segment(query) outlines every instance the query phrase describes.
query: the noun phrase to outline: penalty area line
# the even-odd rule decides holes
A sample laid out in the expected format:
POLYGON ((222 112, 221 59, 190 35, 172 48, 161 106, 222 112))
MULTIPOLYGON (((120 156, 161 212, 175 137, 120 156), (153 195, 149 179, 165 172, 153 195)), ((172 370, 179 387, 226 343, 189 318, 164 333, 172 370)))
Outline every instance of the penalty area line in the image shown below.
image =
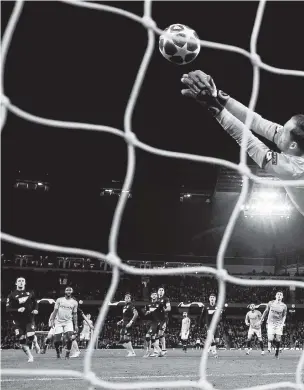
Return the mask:
MULTIPOLYGON (((116 376, 102 377, 101 379, 106 381, 127 379, 130 380, 141 380, 145 379, 149 380, 158 379, 167 379, 176 378, 183 379, 187 378, 198 379, 200 375, 153 375, 133 376, 116 376)), ((54 381, 77 380, 81 380, 81 378, 71 377, 58 377, 40 378, 42 377, 30 378, 24 377, 22 378, 13 378, 1 379, 1 382, 9 382, 44 381, 54 381)), ((207 377, 235 377, 250 376, 257 375, 254 373, 232 373, 230 374, 207 374, 207 377)), ((295 372, 279 372, 275 373, 259 373, 259 376, 295 376, 295 372)))

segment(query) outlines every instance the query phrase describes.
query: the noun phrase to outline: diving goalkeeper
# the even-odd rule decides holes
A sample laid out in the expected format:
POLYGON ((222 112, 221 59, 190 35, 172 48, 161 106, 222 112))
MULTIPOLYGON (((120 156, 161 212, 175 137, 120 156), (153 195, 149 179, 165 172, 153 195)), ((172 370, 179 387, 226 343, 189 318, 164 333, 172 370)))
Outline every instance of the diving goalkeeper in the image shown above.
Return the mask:
MULTIPOLYGON (((294 116, 282 126, 262 118, 259 114, 253 112, 253 118, 251 126, 252 131, 276 144, 281 153, 277 153, 271 150, 262 142, 250 132, 247 145, 247 153, 258 165, 272 175, 282 180, 297 180, 304 179, 304 115, 300 114, 294 116)), ((213 80, 210 76, 199 70, 197 70, 183 75, 181 81, 187 88, 181 91, 183 95, 192 98, 206 108, 215 118, 227 133, 229 134, 241 145, 243 132, 246 130, 244 123, 249 109, 222 91, 217 89, 213 80)), ((292 202, 299 212, 304 216, 304 186, 298 186, 285 188, 292 202)))

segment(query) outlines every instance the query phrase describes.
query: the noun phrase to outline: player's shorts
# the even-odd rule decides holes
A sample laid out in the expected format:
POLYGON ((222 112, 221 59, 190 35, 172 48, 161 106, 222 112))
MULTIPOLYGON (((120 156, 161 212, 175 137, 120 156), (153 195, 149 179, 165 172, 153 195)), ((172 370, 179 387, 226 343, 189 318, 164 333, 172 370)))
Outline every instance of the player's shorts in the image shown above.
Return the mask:
POLYGON ((56 322, 55 325, 54 333, 55 335, 63 333, 72 332, 74 332, 74 328, 73 323, 71 320, 70 322, 60 323, 56 322))
POLYGON ((181 340, 188 340, 189 335, 189 331, 182 331, 181 334, 181 340))
POLYGON ((283 335, 283 326, 281 325, 268 324, 267 329, 267 334, 269 338, 269 336, 278 335, 283 335))
POLYGON ((149 325, 149 327, 147 331, 147 335, 148 334, 151 336, 149 337, 156 336, 157 336, 159 329, 159 323, 155 321, 151 321, 149 325))
POLYGON ((54 336, 55 332, 55 327, 51 327, 48 333, 47 338, 50 338, 54 336))
POLYGON ((262 338, 262 334, 261 327, 257 328, 249 327, 248 334, 248 338, 250 338, 254 335, 255 335, 259 338, 262 338))
POLYGON ((164 332, 165 332, 167 328, 167 324, 168 320, 166 319, 159 321, 159 331, 164 332))
POLYGON ((127 328, 126 329, 126 325, 130 322, 129 321, 125 321, 120 331, 120 343, 124 343, 127 340, 131 340, 132 328, 132 326, 131 326, 127 328))
POLYGON ((80 340, 84 340, 89 341, 90 339, 90 333, 88 332, 81 332, 80 335, 80 340))
POLYGON ((27 337, 32 336, 35 334, 35 328, 36 330, 35 324, 33 320, 29 320, 28 322, 22 322, 14 320, 13 321, 13 325, 15 336, 19 337, 19 338, 27 336, 27 337))

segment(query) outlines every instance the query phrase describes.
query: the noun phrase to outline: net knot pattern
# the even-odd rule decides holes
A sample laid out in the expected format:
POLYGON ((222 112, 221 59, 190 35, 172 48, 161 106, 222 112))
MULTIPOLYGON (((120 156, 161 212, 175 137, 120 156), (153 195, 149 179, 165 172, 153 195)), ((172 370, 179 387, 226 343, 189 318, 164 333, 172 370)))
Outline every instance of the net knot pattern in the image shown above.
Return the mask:
MULTIPOLYGON (((40 117, 27 112, 14 105, 4 93, 4 78, 6 57, 18 21, 22 12, 24 0, 16 2, 2 40, 2 59, 0 91, 1 99, 1 132, 6 122, 7 111, 29 121, 46 126, 107 132, 125 139, 128 145, 128 161, 121 195, 114 214, 109 237, 109 254, 90 250, 54 245, 32 241, 1 232, 1 239, 10 243, 40 250, 80 255, 104 260, 112 266, 112 279, 95 325, 96 331, 90 341, 87 353, 83 362, 83 371, 52 369, 2 369, 2 375, 52 377, 70 377, 81 378, 89 383, 89 390, 94 386, 109 389, 188 388, 198 388, 208 390, 215 388, 207 379, 206 373, 208 354, 208 348, 203 348, 199 370, 199 381, 184 380, 114 383, 101 379, 91 370, 94 347, 98 334, 102 330, 109 307, 109 303, 113 300, 119 281, 120 270, 135 275, 173 275, 199 273, 211 274, 218 278, 218 290, 217 305, 219 309, 213 317, 205 344, 209 346, 225 302, 226 283, 233 283, 243 286, 292 286, 304 289, 304 282, 293 280, 255 280, 238 278, 229 274, 224 268, 224 256, 236 222, 248 193, 249 180, 274 186, 304 186, 304 180, 291 180, 279 181, 265 180, 251 173, 247 163, 246 148, 250 125, 252 121, 252 112, 248 114, 245 122, 246 130, 243 135, 240 153, 240 161, 238 165, 223 159, 177 152, 155 148, 138 140, 131 127, 133 111, 155 46, 155 36, 163 33, 152 17, 152 0, 143 1, 143 17, 130 12, 104 4, 88 3, 83 1, 67 0, 60 2, 97 11, 105 11, 123 16, 143 25, 147 32, 147 46, 128 101, 124 116, 124 131, 108 126, 62 121, 40 117), (160 269, 138 269, 123 263, 117 253, 117 241, 122 218, 128 197, 128 191, 132 186, 135 170, 135 147, 160 156, 219 165, 236 170, 242 175, 243 183, 240 195, 226 228, 217 255, 216 268, 203 266, 160 269)), ((249 107, 253 112, 258 98, 261 69, 277 74, 304 77, 304 72, 299 70, 281 69, 262 62, 256 50, 257 42, 265 8, 267 1, 260 1, 258 6, 250 41, 250 52, 235 46, 201 40, 202 47, 233 52, 244 56, 252 62, 253 70, 252 90, 249 107)), ((304 366, 304 352, 303 350, 296 369, 294 382, 288 381, 244 388, 237 390, 267 390, 285 388, 304 390, 304 384, 301 377, 304 366)))

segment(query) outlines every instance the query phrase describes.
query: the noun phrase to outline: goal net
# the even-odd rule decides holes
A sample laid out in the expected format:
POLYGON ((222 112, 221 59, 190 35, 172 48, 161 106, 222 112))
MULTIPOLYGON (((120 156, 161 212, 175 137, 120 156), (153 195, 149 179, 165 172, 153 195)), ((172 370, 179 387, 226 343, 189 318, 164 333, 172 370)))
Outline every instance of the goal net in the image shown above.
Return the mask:
MULTIPOLYGON (((156 24, 152 17, 152 1, 146 0, 143 4, 143 15, 140 16, 108 5, 78 1, 65 1, 63 2, 75 6, 114 13, 130 19, 143 25, 147 32, 147 46, 128 101, 124 116, 124 129, 122 130, 107 126, 61 121, 35 116, 14 105, 5 94, 3 87, 3 77, 7 53, 19 18, 22 12, 24 1, 16 1, 15 5, 2 40, 1 93, 1 131, 5 123, 8 110, 21 118, 46 126, 99 131, 107 132, 122 138, 127 142, 128 162, 121 195, 114 213, 109 239, 109 253, 106 254, 94 251, 77 248, 56 246, 27 240, 1 232, 1 238, 11 243, 39 250, 50 251, 92 257, 106 261, 112 266, 112 279, 95 325, 96 330, 91 340, 84 361, 83 371, 52 369, 2 369, 2 375, 49 377, 56 376, 81 378, 88 382, 90 390, 97 387, 113 389, 180 388, 190 388, 213 389, 212 385, 207 379, 206 371, 208 355, 208 348, 203 348, 200 364, 198 381, 182 380, 150 382, 140 382, 114 383, 104 380, 92 371, 92 356, 97 337, 104 324, 109 308, 109 303, 113 300, 119 281, 121 271, 135 275, 143 275, 147 276, 189 274, 194 272, 211 274, 218 278, 218 291, 217 304, 220 310, 216 311, 212 321, 205 345, 210 345, 212 336, 218 323, 221 310, 224 306, 226 293, 226 283, 233 283, 245 286, 292 286, 304 289, 304 282, 293 280, 256 280, 239 278, 229 275, 225 268, 224 256, 236 222, 248 193, 250 180, 261 184, 262 179, 252 173, 247 164, 246 147, 252 116, 258 98, 260 74, 261 69, 278 74, 304 77, 303 71, 276 68, 262 62, 256 50, 258 37, 266 2, 262 1, 259 3, 251 36, 249 52, 239 47, 201 40, 201 46, 234 52, 244 56, 252 63, 253 71, 252 91, 249 106, 250 111, 247 116, 245 125, 247 129, 244 133, 240 153, 240 163, 236 164, 222 159, 190 154, 173 152, 156 148, 142 142, 138 139, 132 130, 132 117, 134 109, 155 45, 155 38, 163 32, 156 24), (226 228, 217 255, 216 268, 200 266, 158 269, 139 269, 125 264, 117 253, 117 244, 119 231, 128 196, 128 191, 132 186, 135 170, 135 155, 136 147, 150 153, 166 157, 219 165, 236 170, 242 175, 243 183, 240 195, 226 228)), ((254 387, 254 389, 277 389, 285 387, 304 390, 304 385, 301 377, 304 364, 304 350, 296 368, 294 380, 254 387)), ((270 184, 277 187, 288 186, 304 186, 304 180, 290 181, 277 181, 263 180, 263 184, 270 184)))

